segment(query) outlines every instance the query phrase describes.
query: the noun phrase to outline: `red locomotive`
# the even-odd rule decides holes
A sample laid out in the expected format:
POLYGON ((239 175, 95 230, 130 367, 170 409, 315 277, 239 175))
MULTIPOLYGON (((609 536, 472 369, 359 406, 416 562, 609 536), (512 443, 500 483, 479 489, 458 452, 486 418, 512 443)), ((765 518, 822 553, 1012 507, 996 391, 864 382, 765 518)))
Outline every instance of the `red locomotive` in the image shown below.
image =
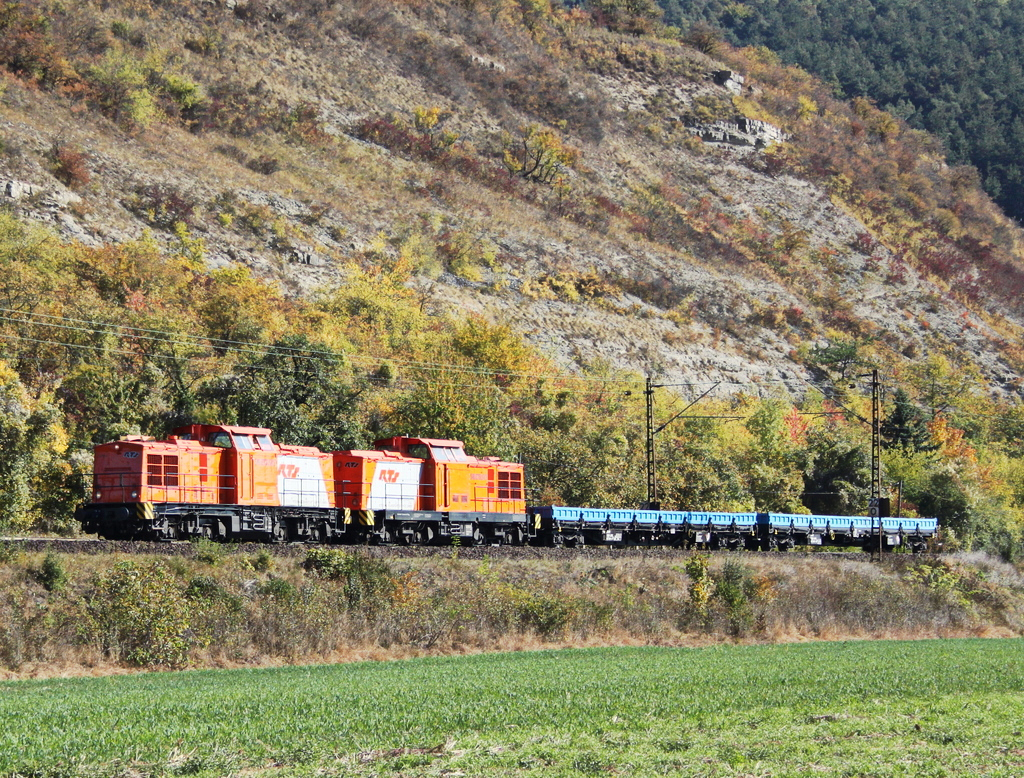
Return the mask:
POLYGON ((178 429, 164 441, 135 435, 96 447, 94 486, 90 501, 75 514, 85 530, 107 538, 168 540, 201 537, 223 540, 339 542, 450 542, 455 536, 468 543, 523 543, 528 536, 522 465, 467 455, 461 441, 398 437, 377 441, 377 450, 323 452, 316 448, 275 444, 268 429, 217 425, 192 425, 178 429))

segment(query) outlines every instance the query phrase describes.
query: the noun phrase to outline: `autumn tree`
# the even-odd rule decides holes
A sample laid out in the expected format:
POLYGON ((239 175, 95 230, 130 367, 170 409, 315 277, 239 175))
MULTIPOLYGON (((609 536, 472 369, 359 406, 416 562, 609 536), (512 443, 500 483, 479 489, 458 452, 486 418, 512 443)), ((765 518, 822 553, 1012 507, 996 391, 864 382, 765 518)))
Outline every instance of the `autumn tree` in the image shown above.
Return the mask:
POLYGON ((658 445, 657 454, 659 498, 664 508, 677 510, 748 510, 752 507, 739 469, 731 453, 725 449, 719 423, 711 419, 689 419, 673 435, 658 445))
POLYGON ((752 445, 743 457, 744 474, 758 510, 777 512, 804 512, 801 496, 805 488, 797 457, 798 452, 787 436, 785 403, 775 400, 766 400, 759 403, 746 422, 746 427, 753 437, 752 445))
POLYGON ((471 455, 513 457, 517 450, 512 437, 517 425, 510 413, 510 402, 502 390, 487 375, 482 375, 467 363, 464 370, 455 364, 457 357, 449 352, 434 359, 437 364, 446 366, 407 371, 411 386, 396 402, 393 411, 379 429, 384 435, 413 434, 417 436, 462 440, 471 455))
POLYGON ((82 496, 72 488, 73 465, 67 461, 68 441, 59 410, 48 397, 34 398, 6 362, 0 360, 0 484, 0 529, 22 532, 32 527, 60 531, 70 531, 70 511, 73 502, 82 496))
POLYGON ((455 350, 475 364, 493 372, 493 379, 498 385, 507 386, 521 384, 528 376, 537 361, 535 353, 508 324, 490 322, 478 315, 472 315, 456 326, 452 334, 452 344, 455 350))
POLYGON ((812 513, 826 515, 849 515, 862 512, 866 509, 871 492, 870 458, 863 442, 863 435, 859 440, 841 427, 815 427, 808 432, 805 453, 803 503, 812 513))
POLYGON ((656 30, 663 14, 662 10, 654 0, 587 0, 586 5, 598 23, 614 31, 637 35, 650 34, 656 30))
POLYGON ((554 131, 532 124, 521 128, 517 135, 504 134, 502 138, 503 162, 510 175, 545 184, 550 184, 567 173, 579 158, 580 154, 578 150, 564 143, 554 131))
POLYGON ((368 435, 359 418, 358 400, 364 389, 353 387, 347 379, 345 362, 341 355, 302 336, 293 335, 277 341, 258 353, 217 384, 210 393, 221 408, 220 418, 244 425, 271 428, 279 441, 291 444, 316 446, 324 450, 359 448, 369 445, 368 435))

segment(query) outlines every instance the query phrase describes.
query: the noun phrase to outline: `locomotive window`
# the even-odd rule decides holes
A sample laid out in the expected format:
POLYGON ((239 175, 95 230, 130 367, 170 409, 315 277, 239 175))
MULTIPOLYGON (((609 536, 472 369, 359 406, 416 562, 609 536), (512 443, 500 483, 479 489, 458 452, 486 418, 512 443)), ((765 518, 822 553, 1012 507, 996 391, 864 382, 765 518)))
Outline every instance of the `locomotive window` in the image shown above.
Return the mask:
POLYGON ((246 435, 234 435, 232 437, 236 448, 240 450, 253 450, 254 448, 252 438, 246 435))
POLYGON ((461 448, 449 447, 431 447, 431 451, 434 459, 438 461, 454 462, 465 461, 467 457, 461 448))
POLYGON ((274 445, 268 435, 256 435, 255 438, 257 444, 257 448, 264 451, 274 451, 274 445))
POLYGON ((216 447, 227 448, 231 448, 232 446, 231 436, 226 432, 215 432, 209 434, 207 437, 207 442, 216 447))
POLYGON ((416 443, 408 446, 408 456, 423 459, 431 459, 431 449, 426 444, 416 443))

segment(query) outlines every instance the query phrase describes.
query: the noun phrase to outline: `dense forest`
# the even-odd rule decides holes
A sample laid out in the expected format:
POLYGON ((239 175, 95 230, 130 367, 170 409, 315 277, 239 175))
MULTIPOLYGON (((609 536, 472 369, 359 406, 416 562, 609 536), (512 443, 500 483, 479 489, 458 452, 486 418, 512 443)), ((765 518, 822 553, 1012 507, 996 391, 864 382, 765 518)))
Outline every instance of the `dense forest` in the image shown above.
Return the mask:
POLYGON ((750 0, 741 3, 719 0, 661 0, 667 20, 686 28, 699 22, 718 28, 729 42, 745 46, 766 46, 786 61, 800 66, 832 84, 839 95, 849 98, 863 95, 916 128, 927 130, 944 142, 952 164, 972 164, 979 170, 985 190, 1015 219, 1024 218, 1024 164, 1019 153, 1024 144, 1024 68, 1019 55, 1024 46, 1024 3, 1019 0, 937 0, 929 3, 916 0, 750 0))

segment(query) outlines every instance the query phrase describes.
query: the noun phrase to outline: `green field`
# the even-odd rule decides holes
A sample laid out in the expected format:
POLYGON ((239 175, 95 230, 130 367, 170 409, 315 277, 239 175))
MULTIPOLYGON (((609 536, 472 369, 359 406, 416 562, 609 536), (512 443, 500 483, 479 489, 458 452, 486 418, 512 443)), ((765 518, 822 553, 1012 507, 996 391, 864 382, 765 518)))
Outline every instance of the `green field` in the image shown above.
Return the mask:
POLYGON ((42 775, 264 775, 454 775, 917 776, 1024 776, 1024 642, 1015 639, 809 644, 700 649, 610 649, 543 652, 265 670, 167 673, 87 679, 0 683, 0 773, 42 775))

